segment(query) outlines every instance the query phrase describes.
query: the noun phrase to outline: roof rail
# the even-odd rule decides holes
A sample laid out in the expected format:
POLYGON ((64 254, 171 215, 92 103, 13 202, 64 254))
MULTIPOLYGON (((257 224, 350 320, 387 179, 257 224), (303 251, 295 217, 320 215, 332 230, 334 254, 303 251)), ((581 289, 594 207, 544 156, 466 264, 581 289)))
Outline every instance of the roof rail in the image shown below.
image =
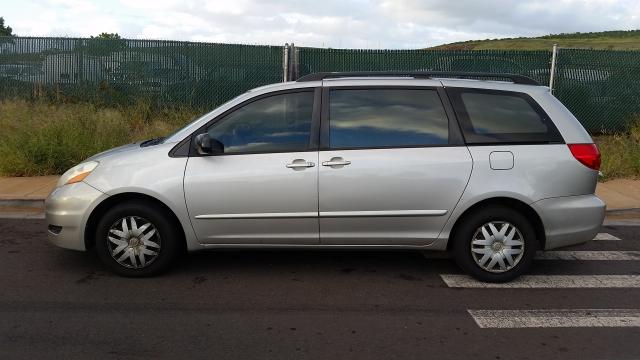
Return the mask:
POLYGON ((521 75, 504 73, 470 72, 436 71, 359 71, 355 72, 319 72, 306 75, 299 78, 296 82, 318 81, 326 79, 349 77, 412 77, 418 79, 447 78, 498 78, 507 79, 516 84, 535 85, 540 85, 537 81, 529 77, 521 75))

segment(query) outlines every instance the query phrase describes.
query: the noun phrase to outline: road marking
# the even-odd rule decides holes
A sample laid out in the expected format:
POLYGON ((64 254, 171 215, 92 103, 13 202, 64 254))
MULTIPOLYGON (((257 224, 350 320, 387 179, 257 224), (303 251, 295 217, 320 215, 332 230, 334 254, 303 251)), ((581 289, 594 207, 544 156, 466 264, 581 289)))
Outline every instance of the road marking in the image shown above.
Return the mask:
MULTIPOLYGON (((537 251, 535 258, 537 260, 567 260, 572 261, 576 260, 581 261, 636 261, 640 260, 640 251, 537 251)), ((435 251, 425 252, 422 255, 427 259, 448 259, 452 257, 447 252, 435 251)))
POLYGON ((640 327, 640 310, 636 309, 578 309, 574 310, 467 310, 480 328, 549 328, 572 327, 640 327))
POLYGON ((441 277, 448 287, 457 288, 640 288, 640 275, 524 275, 510 282, 504 283, 487 283, 476 280, 467 275, 441 274, 441 277))
POLYGON ((570 260, 591 261, 589 260, 598 261, 627 261, 640 260, 640 251, 546 251, 544 252, 537 252, 535 259, 540 260, 570 260))
POLYGON ((621 239, 612 235, 608 233, 598 233, 594 239, 592 240, 597 241, 620 241, 621 239))

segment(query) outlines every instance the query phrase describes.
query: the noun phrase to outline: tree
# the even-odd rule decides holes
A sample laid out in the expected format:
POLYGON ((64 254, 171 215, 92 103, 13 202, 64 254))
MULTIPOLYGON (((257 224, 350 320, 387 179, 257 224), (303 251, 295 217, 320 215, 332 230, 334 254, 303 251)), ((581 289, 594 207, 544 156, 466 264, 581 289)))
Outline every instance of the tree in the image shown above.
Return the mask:
POLYGON ((5 21, 3 17, 0 17, 0 36, 16 36, 12 33, 13 29, 9 26, 5 26, 5 21))
POLYGON ((5 44, 13 44, 14 42, 13 38, 15 37, 15 34, 13 34, 13 29, 9 26, 5 26, 5 22, 3 17, 0 17, 0 46, 4 45, 5 44))
POLYGON ((103 56, 127 48, 127 44, 126 40, 122 39, 119 34, 115 33, 108 33, 104 32, 96 36, 92 36, 84 42, 84 50, 87 54, 97 56, 103 56))
POLYGON ((90 37, 93 39, 117 39, 117 40, 121 39, 120 35, 117 33, 109 33, 103 32, 101 33, 95 37, 93 36, 90 37))

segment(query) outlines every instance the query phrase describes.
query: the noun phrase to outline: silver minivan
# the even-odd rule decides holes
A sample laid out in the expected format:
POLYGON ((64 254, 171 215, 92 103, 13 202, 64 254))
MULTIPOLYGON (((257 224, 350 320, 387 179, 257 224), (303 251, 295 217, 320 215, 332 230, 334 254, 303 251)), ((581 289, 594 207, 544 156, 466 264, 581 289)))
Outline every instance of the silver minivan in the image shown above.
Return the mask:
POLYGON ((289 82, 254 89, 232 100, 167 137, 123 146, 98 154, 67 171, 45 203, 49 241, 61 247, 78 250, 94 249, 108 267, 123 276, 151 276, 167 268, 175 257, 183 251, 229 248, 387 249, 448 250, 464 271, 482 281, 497 282, 512 280, 530 267, 536 252, 591 241, 604 220, 605 204, 594 195, 601 156, 590 136, 572 114, 546 88, 523 76, 500 74, 412 72, 369 72, 365 73, 317 73, 289 82))

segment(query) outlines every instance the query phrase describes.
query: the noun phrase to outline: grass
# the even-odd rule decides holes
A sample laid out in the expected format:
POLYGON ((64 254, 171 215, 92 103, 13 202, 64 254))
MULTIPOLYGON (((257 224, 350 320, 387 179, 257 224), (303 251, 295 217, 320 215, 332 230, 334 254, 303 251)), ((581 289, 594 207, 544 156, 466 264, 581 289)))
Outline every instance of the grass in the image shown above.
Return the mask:
MULTIPOLYGON (((6 100, 0 102, 0 176, 30 176, 60 174, 67 169, 94 154, 113 147, 132 142, 166 135, 189 121, 200 112, 192 108, 155 110, 146 103, 140 102, 131 107, 116 108, 105 108, 86 103, 74 104, 53 104, 46 102, 33 102, 22 100, 6 100)), ((602 135, 595 137, 602 154, 602 170, 605 180, 617 178, 640 178, 640 116, 625 133, 602 135)))
POLYGON ((0 102, 0 176, 32 176, 54 174, 60 174, 67 169, 94 154, 113 147, 132 142, 165 135, 189 121, 198 111, 191 109, 153 110, 148 104, 141 102, 127 108, 102 108, 88 103, 74 104, 53 104, 45 102, 33 102, 21 100, 6 100, 0 102))
POLYGON ((597 136, 595 140, 601 152, 602 158, 602 163, 601 170, 604 176, 604 180, 619 178, 625 178, 640 179, 640 118, 631 123, 627 132, 623 133, 608 135, 597 136))
POLYGON ((640 50, 640 30, 633 31, 615 31, 588 33, 562 34, 550 35, 528 38, 518 38, 475 40, 446 44, 430 48, 430 50, 550 50, 555 43, 560 47, 565 48, 598 49, 609 50, 640 50))

